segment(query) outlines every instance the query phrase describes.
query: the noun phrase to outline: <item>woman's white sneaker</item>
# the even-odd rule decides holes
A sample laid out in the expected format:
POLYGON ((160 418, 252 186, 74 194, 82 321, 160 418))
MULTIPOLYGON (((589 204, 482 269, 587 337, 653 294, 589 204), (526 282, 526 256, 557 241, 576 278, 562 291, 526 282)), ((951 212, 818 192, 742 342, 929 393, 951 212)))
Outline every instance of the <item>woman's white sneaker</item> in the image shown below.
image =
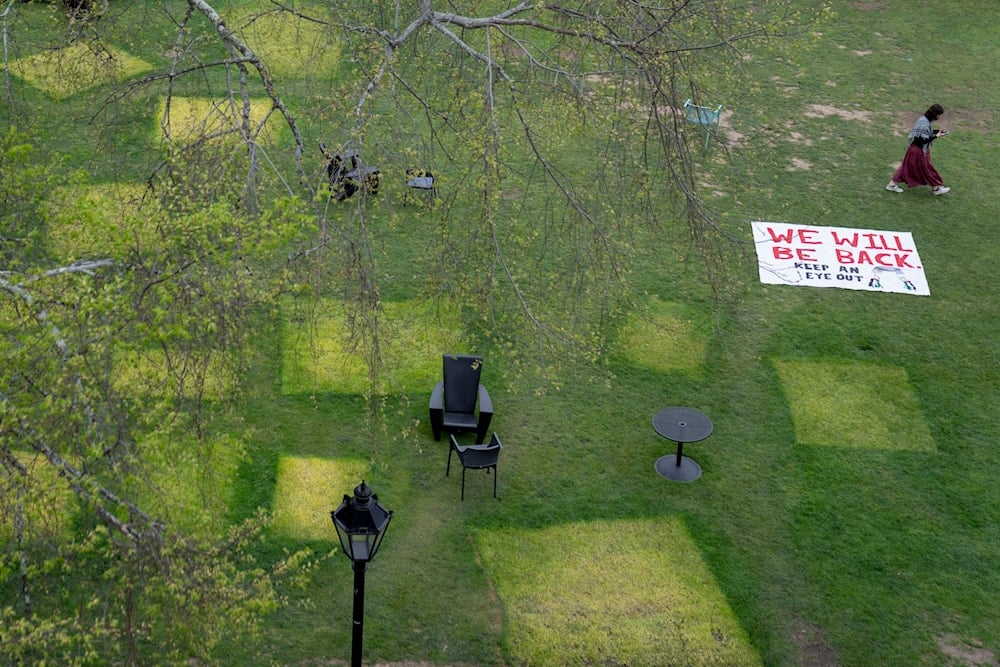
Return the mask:
POLYGON ((933 189, 932 194, 936 196, 939 195, 943 195, 950 191, 950 187, 940 186, 933 189))
POLYGON ((893 182, 888 183, 885 187, 886 190, 891 192, 902 193, 903 189, 900 186, 893 182))

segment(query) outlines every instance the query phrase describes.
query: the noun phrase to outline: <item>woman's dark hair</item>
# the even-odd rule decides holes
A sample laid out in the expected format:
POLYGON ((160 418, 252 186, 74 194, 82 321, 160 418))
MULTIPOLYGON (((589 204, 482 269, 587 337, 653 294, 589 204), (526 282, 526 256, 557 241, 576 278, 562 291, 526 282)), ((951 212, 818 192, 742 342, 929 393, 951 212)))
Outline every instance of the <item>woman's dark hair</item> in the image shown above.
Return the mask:
POLYGON ((943 107, 939 104, 934 104, 928 108, 924 115, 928 120, 933 122, 942 115, 943 115, 945 111, 943 107))

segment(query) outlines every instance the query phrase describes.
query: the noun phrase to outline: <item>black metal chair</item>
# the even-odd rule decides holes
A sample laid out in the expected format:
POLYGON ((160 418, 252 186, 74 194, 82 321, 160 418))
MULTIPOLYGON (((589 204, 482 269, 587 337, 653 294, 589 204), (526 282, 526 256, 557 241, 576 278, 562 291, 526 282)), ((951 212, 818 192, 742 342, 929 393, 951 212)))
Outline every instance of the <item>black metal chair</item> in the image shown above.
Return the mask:
POLYGON ((446 472, 446 476, 450 476, 450 468, 452 452, 457 454, 462 466, 462 477, 461 498, 464 502, 465 473, 466 469, 480 469, 484 470, 493 469, 493 497, 497 498, 497 470, 499 454, 503 445, 494 431, 488 444, 484 445, 473 445, 463 446, 459 444, 454 434, 450 435, 450 445, 446 472))
POLYGON ((476 445, 484 443, 493 413, 493 405, 486 387, 480 383, 483 360, 481 356, 444 354, 443 359, 443 380, 434 387, 429 403, 429 416, 435 441, 440 441, 442 431, 453 433, 476 431, 476 445), (476 411, 478 402, 478 416, 476 411))

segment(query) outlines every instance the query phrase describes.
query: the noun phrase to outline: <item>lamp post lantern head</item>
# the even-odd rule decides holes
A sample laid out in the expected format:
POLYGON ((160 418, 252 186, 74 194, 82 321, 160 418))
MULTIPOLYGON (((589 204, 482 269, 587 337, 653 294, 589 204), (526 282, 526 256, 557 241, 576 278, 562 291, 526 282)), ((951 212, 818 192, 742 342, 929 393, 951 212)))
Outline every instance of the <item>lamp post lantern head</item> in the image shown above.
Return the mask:
POLYGON ((363 481, 355 488, 353 498, 345 495, 339 507, 330 513, 339 537, 345 555, 358 566, 365 567, 374 557, 380 546, 392 516, 392 512, 381 505, 369 486, 363 481))

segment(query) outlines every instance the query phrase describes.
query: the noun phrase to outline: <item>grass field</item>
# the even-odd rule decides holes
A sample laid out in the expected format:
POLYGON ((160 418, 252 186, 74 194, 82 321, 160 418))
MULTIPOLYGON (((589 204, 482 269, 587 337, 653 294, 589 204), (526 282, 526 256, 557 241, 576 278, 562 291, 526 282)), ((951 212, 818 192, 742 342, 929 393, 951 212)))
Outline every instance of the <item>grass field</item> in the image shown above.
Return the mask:
MULTIPOLYGON (((294 303, 281 303, 260 328, 241 413, 252 434, 225 495, 230 521, 250 516, 261 506, 276 515, 261 560, 304 545, 327 554, 307 592, 288 591, 292 603, 268 622, 262 644, 226 646, 221 664, 343 665, 350 653, 352 570, 339 548, 328 514, 363 477, 395 515, 381 551, 366 575, 365 656, 370 665, 807 665, 811 666, 1000 665, 1000 339, 993 327, 1000 312, 1000 291, 991 270, 998 260, 1000 129, 1000 4, 984 0, 840 2, 818 41, 794 61, 753 53, 745 64, 761 87, 726 98, 722 137, 700 159, 698 184, 724 229, 744 243, 729 250, 725 292, 715 296, 681 226, 641 237, 631 296, 641 309, 617 322, 616 344, 600 365, 567 362, 559 386, 508 366, 503 351, 486 349, 484 376, 497 409, 492 426, 504 440, 497 501, 488 475, 469 471, 462 503, 458 476, 444 477, 447 445, 432 440, 426 411, 441 352, 462 352, 463 342, 427 324, 445 322, 411 304, 403 271, 387 285, 396 337, 386 343, 397 363, 378 422, 370 421, 363 373, 336 343, 343 336, 336 303, 319 303, 313 339, 303 336, 294 303), (759 284, 750 226, 752 220, 910 232, 920 252, 931 296, 759 284), (934 101, 947 108, 938 124, 952 133, 934 144, 934 162, 952 192, 934 198, 926 187, 894 195, 882 189, 905 150, 907 130, 934 101), (670 404, 697 407, 714 420, 712 436, 685 449, 704 470, 695 483, 675 484, 655 474, 653 461, 674 449, 650 427, 654 412, 670 404)), ((70 125, 77 113, 38 122, 40 149, 78 156, 80 167, 104 166, 70 125)), ((148 99, 142 117, 113 117, 113 129, 150 145, 159 101, 148 99)), ((47 98, 35 90, 39 107, 87 94, 59 81, 47 98)), ((420 229, 393 228, 386 233, 411 242, 401 253, 419 253, 420 229)), ((146 157, 122 153, 117 164, 146 165, 146 157)), ((424 212, 414 207, 410 224, 425 224, 424 212)))
MULTIPOLYGON (((531 382, 506 383, 503 359, 488 355, 486 374, 497 408, 494 426, 504 439, 499 502, 489 498, 489 481, 469 476, 466 502, 458 502, 457 479, 443 477, 445 446, 430 440, 424 414, 427 389, 404 392, 397 407, 402 434, 388 433, 376 453, 361 442, 358 398, 337 394, 267 397, 260 418, 280 424, 306 413, 310 422, 259 440, 276 453, 370 458, 367 479, 397 513, 379 560, 370 568, 365 632, 368 659, 446 664, 997 665, 1000 586, 996 436, 998 341, 991 328, 998 295, 990 276, 997 216, 995 181, 997 89, 984 74, 1000 64, 993 42, 1000 9, 977 3, 844 3, 816 46, 795 62, 750 61, 762 92, 724 101, 726 150, 715 144, 703 159, 703 193, 732 233, 749 241, 751 219, 912 232, 929 280, 931 297, 758 285, 751 244, 731 256, 730 291, 720 304, 712 298, 697 260, 686 256, 682 239, 653 238, 633 286, 649 317, 625 321, 611 359, 612 383, 593 383, 587 367, 539 401, 531 382), (897 196, 882 189, 905 147, 905 135, 916 116, 936 100, 949 109, 939 125, 954 132, 935 145, 934 161, 953 190, 943 198, 918 189, 897 196), (688 447, 705 472, 694 485, 673 484, 655 475, 652 462, 671 448, 651 431, 651 415, 666 405, 695 405, 712 417, 716 430, 708 441, 688 447)), ((320 575, 313 608, 281 614, 264 656, 346 656, 351 568, 338 557, 320 575)), ((268 480, 272 463, 257 459, 243 482, 268 480)), ((268 483, 247 505, 271 502, 268 483)))

